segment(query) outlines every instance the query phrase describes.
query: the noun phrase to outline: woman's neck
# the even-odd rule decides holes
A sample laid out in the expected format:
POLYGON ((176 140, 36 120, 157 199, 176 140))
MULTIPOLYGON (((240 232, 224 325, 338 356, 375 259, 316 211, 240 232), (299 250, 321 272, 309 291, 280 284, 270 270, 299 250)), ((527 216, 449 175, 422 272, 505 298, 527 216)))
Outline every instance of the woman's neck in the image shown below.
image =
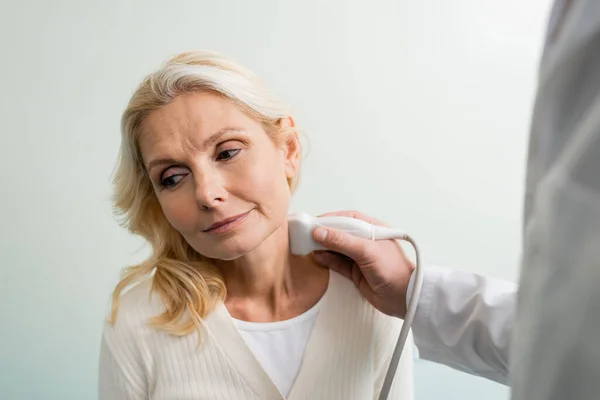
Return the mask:
POLYGON ((250 253, 230 262, 220 264, 227 286, 228 295, 232 297, 252 297, 257 298, 270 296, 274 294, 290 290, 292 264, 294 260, 290 253, 287 239, 281 227, 250 253))
POLYGON ((219 263, 224 276, 227 288, 226 306, 234 318, 263 322, 286 319, 298 315, 313 306, 323 295, 328 283, 328 271, 315 265, 307 258, 290 255, 287 227, 284 225, 263 242, 260 246, 248 254, 236 260, 225 263, 219 263))

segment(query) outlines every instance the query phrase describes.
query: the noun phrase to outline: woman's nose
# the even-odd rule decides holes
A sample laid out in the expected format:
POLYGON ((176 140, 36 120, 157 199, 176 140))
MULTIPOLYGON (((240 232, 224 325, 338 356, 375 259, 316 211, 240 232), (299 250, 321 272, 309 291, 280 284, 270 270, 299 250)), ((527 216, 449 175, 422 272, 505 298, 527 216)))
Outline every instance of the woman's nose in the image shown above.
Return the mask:
POLYGON ((208 209, 216 207, 227 199, 227 192, 224 187, 218 174, 214 173, 204 173, 206 174, 201 174, 195 178, 196 184, 196 199, 200 206, 206 209, 208 209))

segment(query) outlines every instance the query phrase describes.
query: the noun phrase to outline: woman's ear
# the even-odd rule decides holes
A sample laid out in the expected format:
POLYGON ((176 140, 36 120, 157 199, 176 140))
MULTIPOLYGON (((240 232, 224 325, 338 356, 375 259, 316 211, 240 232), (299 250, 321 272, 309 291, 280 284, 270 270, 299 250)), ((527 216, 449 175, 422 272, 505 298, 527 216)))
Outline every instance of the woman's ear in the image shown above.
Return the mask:
POLYGON ((295 176, 297 172, 300 160, 301 152, 301 148, 297 131, 296 130, 295 123, 292 117, 285 117, 280 120, 279 125, 286 140, 282 144, 283 152, 284 150, 286 177, 289 179, 295 176))

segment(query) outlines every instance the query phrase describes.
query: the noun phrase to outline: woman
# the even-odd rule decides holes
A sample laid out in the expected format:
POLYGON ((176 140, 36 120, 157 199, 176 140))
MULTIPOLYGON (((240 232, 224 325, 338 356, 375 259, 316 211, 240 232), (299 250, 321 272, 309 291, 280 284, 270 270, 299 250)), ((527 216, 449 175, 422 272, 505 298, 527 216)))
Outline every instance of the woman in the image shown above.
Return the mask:
MULTIPOLYGON (((216 53, 188 52, 171 59, 161 69, 148 76, 135 91, 122 118, 122 146, 115 181, 115 203, 126 227, 152 244, 152 256, 144 262, 128 269, 114 291, 112 314, 103 333, 100 370, 100 399, 358 399, 377 398, 402 322, 382 314, 365 301, 350 281, 313 263, 310 258, 293 256, 289 254, 286 216, 299 173, 301 152, 297 129, 288 111, 252 73, 216 53)), ((412 341, 408 341, 389 399, 412 399, 412 341)))

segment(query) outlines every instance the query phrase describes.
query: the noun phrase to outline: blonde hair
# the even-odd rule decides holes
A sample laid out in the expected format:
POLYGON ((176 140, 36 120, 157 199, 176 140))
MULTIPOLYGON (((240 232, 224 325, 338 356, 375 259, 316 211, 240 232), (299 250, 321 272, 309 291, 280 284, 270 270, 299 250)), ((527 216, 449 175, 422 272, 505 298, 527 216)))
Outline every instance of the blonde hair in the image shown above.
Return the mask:
MULTIPOLYGON (((140 264, 126 268, 112 295, 112 311, 109 321, 113 324, 117 318, 119 299, 123 291, 154 273, 152 280, 152 290, 160 295, 165 308, 164 312, 150 320, 150 325, 176 335, 184 335, 193 331, 200 322, 226 294, 225 282, 214 262, 197 253, 169 223, 163 213, 152 185, 146 173, 139 147, 139 139, 145 119, 151 112, 170 103, 180 94, 207 91, 226 97, 257 121, 261 122, 269 136, 278 143, 288 139, 295 129, 282 130, 278 125, 281 119, 290 115, 289 110, 260 80, 255 74, 230 60, 214 52, 194 51, 180 54, 170 59, 159 69, 146 77, 133 94, 122 116, 121 124, 122 140, 114 181, 114 206, 123 226, 133 233, 142 236, 152 245, 152 255, 140 264)), ((288 181, 289 189, 294 192, 298 180, 298 176, 288 181)))

